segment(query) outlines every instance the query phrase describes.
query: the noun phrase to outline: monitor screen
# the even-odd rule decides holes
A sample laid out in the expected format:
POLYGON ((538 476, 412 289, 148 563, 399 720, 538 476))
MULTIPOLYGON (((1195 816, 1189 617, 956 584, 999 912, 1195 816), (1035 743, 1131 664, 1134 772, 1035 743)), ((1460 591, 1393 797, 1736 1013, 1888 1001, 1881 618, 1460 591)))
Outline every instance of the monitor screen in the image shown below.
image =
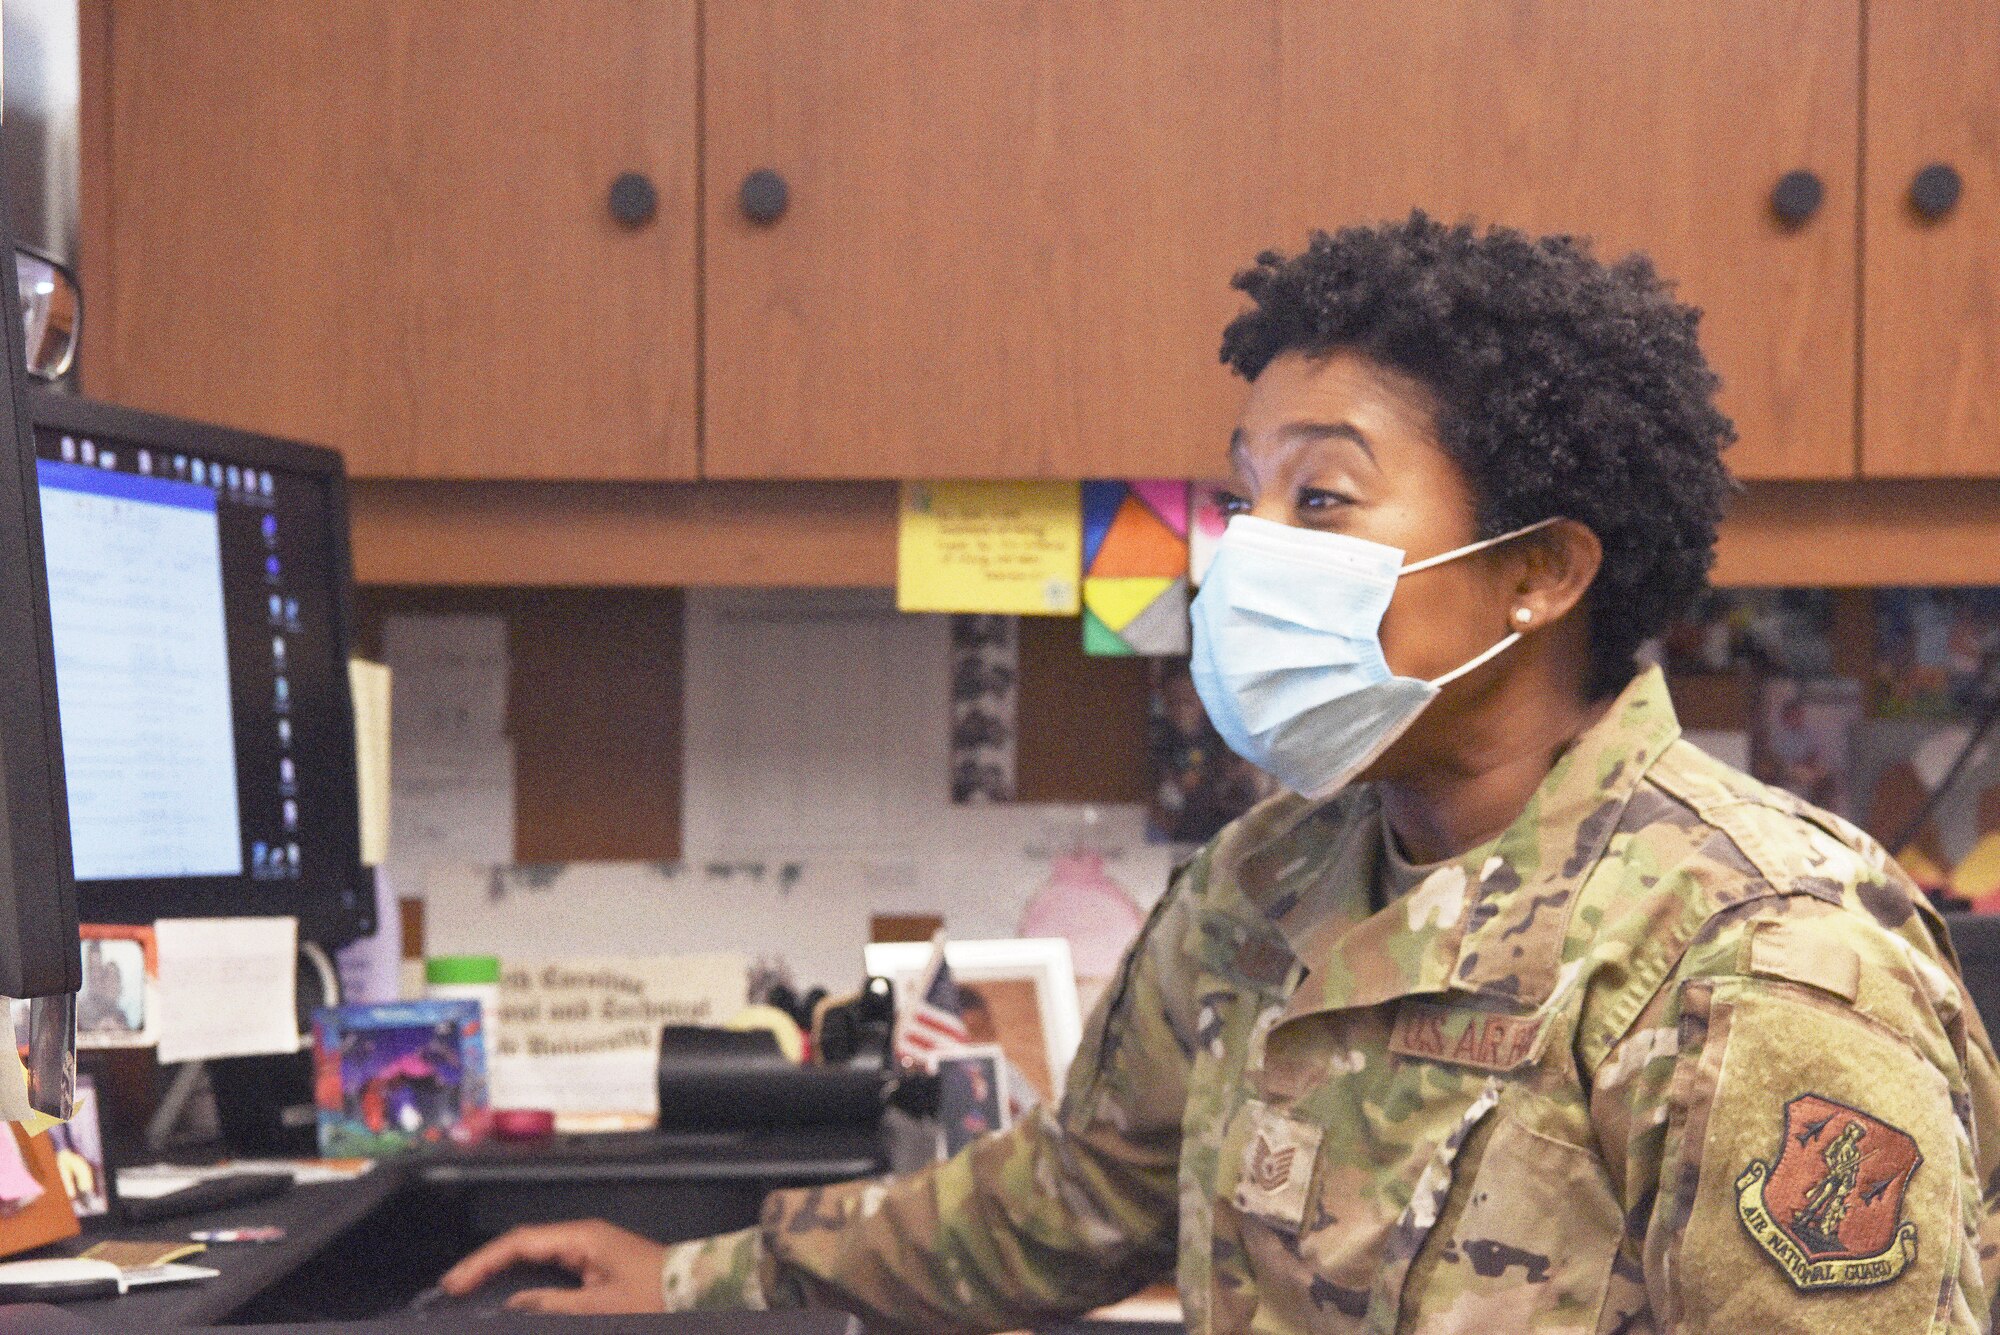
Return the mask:
POLYGON ((289 446, 312 467, 285 467, 283 443, 90 405, 69 405, 69 415, 37 407, 34 431, 74 865, 86 916, 112 920, 205 913, 294 913, 300 891, 349 901, 357 881, 358 845, 351 704, 347 672, 347 569, 344 494, 324 452, 289 446))

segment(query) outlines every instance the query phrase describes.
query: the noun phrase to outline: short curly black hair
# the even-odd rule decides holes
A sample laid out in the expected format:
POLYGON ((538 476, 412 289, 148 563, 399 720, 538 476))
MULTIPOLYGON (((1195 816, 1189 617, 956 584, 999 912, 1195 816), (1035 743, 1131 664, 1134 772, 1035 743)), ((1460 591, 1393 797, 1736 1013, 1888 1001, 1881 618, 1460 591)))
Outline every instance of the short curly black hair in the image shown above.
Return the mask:
POLYGON ((1594 698, 1613 693, 1631 678, 1639 645, 1659 633, 1704 591, 1730 478, 1719 457, 1736 432, 1713 402, 1719 383, 1697 344, 1698 310, 1676 301, 1648 258, 1637 253, 1608 266, 1592 256, 1589 241, 1567 236, 1533 238, 1510 228, 1443 224, 1417 211, 1407 221, 1315 233, 1297 257, 1265 252, 1232 283, 1254 301, 1224 331, 1220 359, 1251 381, 1278 355, 1294 351, 1314 358, 1348 348, 1415 380, 1433 396, 1440 442, 1469 478, 1481 534, 1489 537, 1556 515, 1591 527, 1604 546, 1603 564, 1586 601, 1593 652, 1586 686, 1594 698))

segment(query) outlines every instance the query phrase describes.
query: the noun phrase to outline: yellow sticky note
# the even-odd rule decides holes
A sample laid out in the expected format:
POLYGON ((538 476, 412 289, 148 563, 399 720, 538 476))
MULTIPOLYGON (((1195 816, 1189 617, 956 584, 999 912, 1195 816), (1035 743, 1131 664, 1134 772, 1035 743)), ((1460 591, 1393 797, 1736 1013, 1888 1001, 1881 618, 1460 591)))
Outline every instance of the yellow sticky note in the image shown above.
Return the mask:
POLYGON ((898 555, 898 606, 901 611, 1030 615, 1077 615, 1080 608, 1079 588, 1082 556, 1080 489, 1076 482, 910 482, 903 486, 898 555))
POLYGON ((368 866, 378 866, 386 860, 389 838, 390 804, 390 765, 391 669, 384 665, 351 658, 349 670, 355 717, 357 775, 361 838, 361 861, 368 866))

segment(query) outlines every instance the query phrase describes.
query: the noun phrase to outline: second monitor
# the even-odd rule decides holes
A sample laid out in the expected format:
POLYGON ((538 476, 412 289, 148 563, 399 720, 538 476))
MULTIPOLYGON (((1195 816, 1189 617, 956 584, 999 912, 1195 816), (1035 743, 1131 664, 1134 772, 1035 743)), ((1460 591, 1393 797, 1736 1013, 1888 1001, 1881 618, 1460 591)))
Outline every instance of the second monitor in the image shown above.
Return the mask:
POLYGON ((373 901, 360 863, 353 715, 347 664, 352 616, 345 480, 338 454, 302 445, 42 392, 31 397, 75 872, 82 916, 89 921, 144 922, 167 916, 296 915, 303 935, 335 946, 370 928, 373 901))

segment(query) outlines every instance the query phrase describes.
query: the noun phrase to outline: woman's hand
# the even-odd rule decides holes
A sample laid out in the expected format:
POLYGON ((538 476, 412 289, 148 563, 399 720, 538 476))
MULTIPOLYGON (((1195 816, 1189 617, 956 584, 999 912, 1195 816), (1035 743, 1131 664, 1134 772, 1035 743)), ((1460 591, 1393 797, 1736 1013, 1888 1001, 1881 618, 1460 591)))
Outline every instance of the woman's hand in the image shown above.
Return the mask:
POLYGON ((454 1296, 464 1296, 516 1264, 553 1263, 578 1274, 583 1284, 580 1289, 527 1289, 507 1299, 509 1309, 567 1315, 644 1313, 664 1311, 662 1272, 666 1248, 602 1220, 592 1220, 517 1228, 474 1252, 441 1278, 440 1287, 454 1296))

